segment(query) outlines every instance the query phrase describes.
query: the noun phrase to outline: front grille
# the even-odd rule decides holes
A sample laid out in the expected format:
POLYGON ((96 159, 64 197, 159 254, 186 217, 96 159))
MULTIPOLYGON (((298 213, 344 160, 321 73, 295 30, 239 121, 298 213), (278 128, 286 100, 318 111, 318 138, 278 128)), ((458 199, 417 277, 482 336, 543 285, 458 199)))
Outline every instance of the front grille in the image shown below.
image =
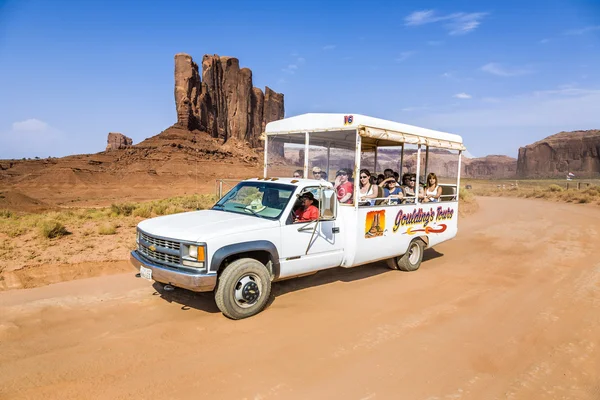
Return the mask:
POLYGON ((180 264, 180 259, 178 256, 174 256, 169 254, 162 253, 157 251, 154 251, 140 244, 138 247, 138 251, 143 255, 151 259, 162 263, 169 264, 180 264))
POLYGON ((178 242, 161 239, 150 236, 142 232, 140 232, 141 236, 142 239, 147 242, 156 246, 175 250, 179 250, 180 248, 180 243, 178 242))

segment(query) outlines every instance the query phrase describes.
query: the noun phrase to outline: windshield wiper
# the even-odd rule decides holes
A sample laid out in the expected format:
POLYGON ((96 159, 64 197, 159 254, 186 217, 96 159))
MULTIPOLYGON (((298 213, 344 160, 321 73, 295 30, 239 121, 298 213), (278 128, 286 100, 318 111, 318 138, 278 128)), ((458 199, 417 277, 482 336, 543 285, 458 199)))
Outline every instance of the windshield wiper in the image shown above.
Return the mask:
POLYGON ((239 208, 245 210, 243 211, 248 211, 252 212, 255 216, 262 218, 266 218, 265 217, 259 214, 255 211, 250 208, 243 206, 242 206, 237 205, 233 207, 235 208, 239 208))

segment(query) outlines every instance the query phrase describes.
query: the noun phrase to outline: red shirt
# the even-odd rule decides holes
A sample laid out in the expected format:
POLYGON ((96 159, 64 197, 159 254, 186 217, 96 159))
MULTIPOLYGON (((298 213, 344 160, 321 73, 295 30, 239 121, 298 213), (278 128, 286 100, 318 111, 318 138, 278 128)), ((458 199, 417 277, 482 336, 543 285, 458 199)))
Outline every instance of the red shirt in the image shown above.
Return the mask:
MULTIPOLYGON (((337 197, 339 201, 345 196, 349 193, 352 194, 354 189, 352 183, 348 181, 346 181, 338 186, 337 191, 337 197)), ((352 196, 350 196, 350 198, 344 203, 352 203, 352 196)))
POLYGON ((305 210, 301 207, 295 211, 295 216, 298 221, 312 221, 318 219, 319 215, 319 212, 317 207, 313 205, 311 205, 305 210))

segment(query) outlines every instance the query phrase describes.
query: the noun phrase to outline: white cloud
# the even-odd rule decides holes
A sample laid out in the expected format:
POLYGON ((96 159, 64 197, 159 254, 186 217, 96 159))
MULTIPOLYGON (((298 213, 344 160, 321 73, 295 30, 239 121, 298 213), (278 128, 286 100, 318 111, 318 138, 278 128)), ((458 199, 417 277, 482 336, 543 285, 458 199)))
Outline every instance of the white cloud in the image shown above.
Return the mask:
POLYGON ((400 53, 399 57, 398 57, 394 60, 398 63, 400 63, 406 60, 416 53, 413 51, 406 51, 401 53, 400 53))
POLYGON ((595 25, 597 26, 588 26, 583 28, 570 30, 565 32, 566 35, 582 35, 593 31, 600 30, 600 25, 595 25))
POLYGON ((523 75, 528 74, 534 72, 529 68, 510 68, 504 67, 497 63, 489 63, 481 67, 481 70, 498 76, 509 77, 523 75))
POLYGON ((448 30, 450 35, 459 35, 468 33, 476 29, 481 23, 481 21, 488 13, 479 12, 475 13, 467 13, 461 12, 444 15, 439 15, 433 10, 423 10, 419 11, 416 11, 405 17, 405 26, 417 26, 444 21, 448 22, 443 26, 448 30))
POLYGON ((287 73, 290 74, 294 74, 298 68, 299 67, 295 64, 289 64, 287 67, 282 69, 282 71, 287 73))
POLYGON ((541 40, 540 41, 539 43, 541 44, 545 44, 549 42, 551 40, 546 38, 541 40))
POLYGON ((11 126, 7 131, 0 131, 0 159, 4 158, 43 157, 65 155, 69 154, 74 148, 73 140, 68 140, 67 136, 62 132, 52 127, 44 121, 32 118, 27 120, 15 122, 11 126), (58 148, 61 154, 56 154, 58 148))
POLYGON ((332 50, 336 48, 336 45, 330 45, 332 44, 328 45, 327 45, 322 48, 322 49, 326 51, 328 50, 332 50))
POLYGON ((47 130, 49 126, 46 122, 34 118, 21 121, 12 123, 12 129, 17 132, 43 132, 47 130))
POLYGON ((471 99, 472 97, 472 96, 466 93, 462 92, 462 93, 455 94, 453 97, 455 98, 462 99, 471 99))

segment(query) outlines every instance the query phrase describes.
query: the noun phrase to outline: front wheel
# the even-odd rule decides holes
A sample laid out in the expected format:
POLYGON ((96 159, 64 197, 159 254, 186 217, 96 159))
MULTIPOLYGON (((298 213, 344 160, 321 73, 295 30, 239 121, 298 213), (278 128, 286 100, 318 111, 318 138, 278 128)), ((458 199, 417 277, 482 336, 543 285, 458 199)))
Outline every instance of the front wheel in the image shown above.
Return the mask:
POLYGON ((387 260, 388 267, 392 269, 410 272, 415 271, 419 268, 422 261, 425 246, 422 240, 418 239, 414 239, 410 244, 408 249, 406 253, 400 257, 396 257, 387 260))
POLYGON ((263 310, 267 303, 271 290, 271 281, 269 273, 266 267, 257 260, 249 258, 245 258, 234 261, 226 267, 220 276, 215 294, 215 300, 218 307, 224 315, 232 319, 243 319, 257 314, 263 310))

